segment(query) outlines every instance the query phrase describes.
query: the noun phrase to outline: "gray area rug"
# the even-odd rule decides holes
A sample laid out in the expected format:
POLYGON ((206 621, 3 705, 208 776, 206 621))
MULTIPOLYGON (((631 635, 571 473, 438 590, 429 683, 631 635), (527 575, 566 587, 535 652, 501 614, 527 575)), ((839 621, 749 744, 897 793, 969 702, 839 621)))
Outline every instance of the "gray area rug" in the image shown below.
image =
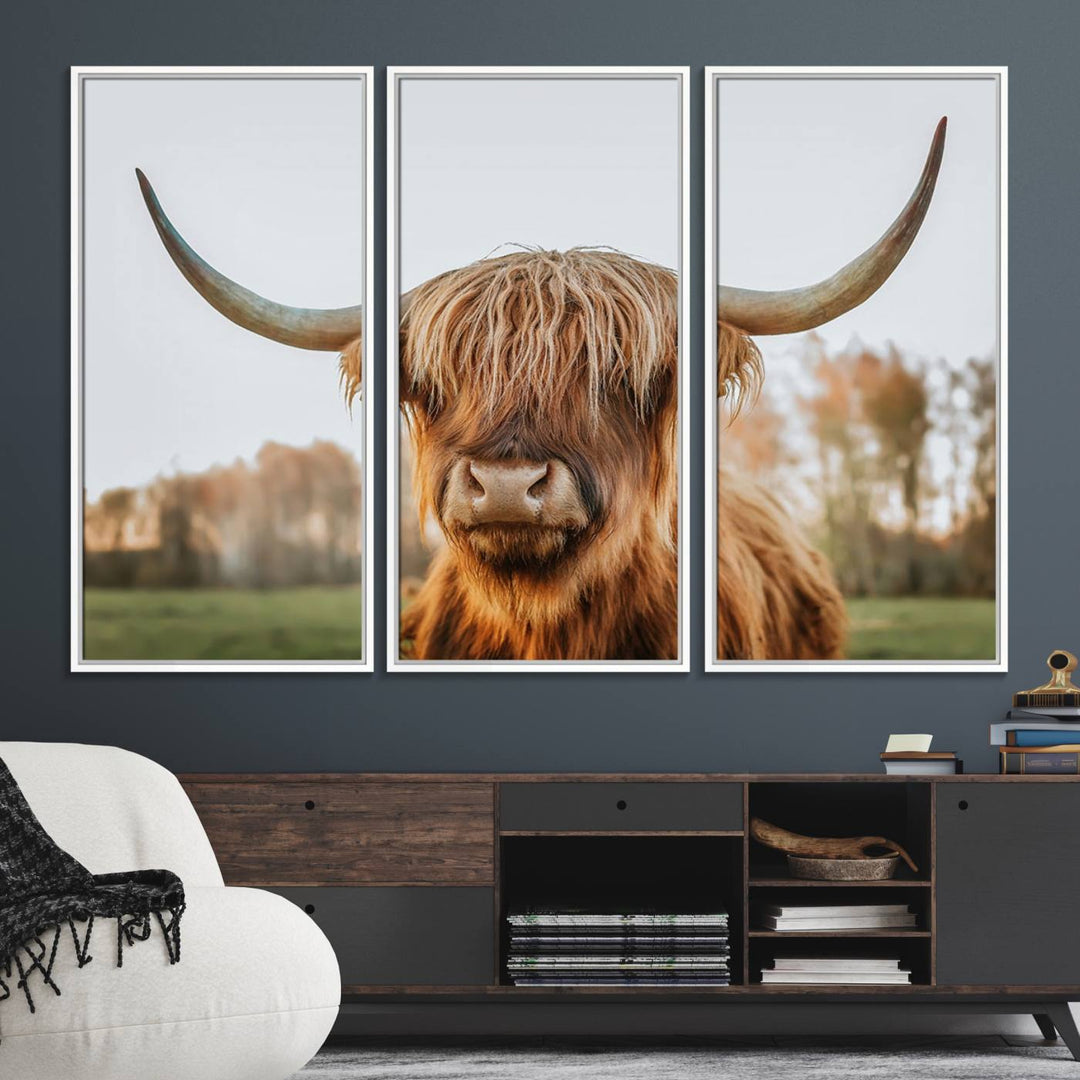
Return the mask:
POLYGON ((1080 1080, 1080 1068, 1063 1045, 1008 1045, 1002 1039, 975 1045, 919 1044, 918 1040, 883 1042, 878 1046, 769 1045, 766 1039, 759 1045, 671 1047, 540 1046, 447 1047, 329 1046, 293 1080, 697 1080, 776 1080, 777 1076, 801 1080, 908 1080, 1080 1080))

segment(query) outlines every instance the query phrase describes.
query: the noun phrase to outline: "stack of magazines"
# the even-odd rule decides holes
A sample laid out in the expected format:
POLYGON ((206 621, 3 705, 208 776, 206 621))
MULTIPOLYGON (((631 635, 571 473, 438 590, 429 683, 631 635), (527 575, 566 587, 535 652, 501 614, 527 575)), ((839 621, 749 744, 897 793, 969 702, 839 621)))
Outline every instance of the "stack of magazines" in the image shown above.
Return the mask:
POLYGON ((899 958, 867 957, 777 957, 770 967, 763 968, 761 972, 762 984, 862 984, 873 985, 906 984, 911 982, 910 969, 901 968, 899 958))
POLYGON ((510 946, 506 969, 515 986, 726 986, 730 983, 729 966, 730 955, 727 913, 592 912, 565 910, 512 911, 508 916, 510 946))

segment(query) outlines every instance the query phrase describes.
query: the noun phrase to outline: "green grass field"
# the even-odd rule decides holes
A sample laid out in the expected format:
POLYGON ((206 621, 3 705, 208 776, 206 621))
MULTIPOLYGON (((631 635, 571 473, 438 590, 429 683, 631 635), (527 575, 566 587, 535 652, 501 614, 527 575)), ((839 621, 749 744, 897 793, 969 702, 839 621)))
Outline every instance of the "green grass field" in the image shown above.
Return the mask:
POLYGON ((130 660, 358 660, 362 653, 362 588, 358 585, 253 590, 229 589, 86 589, 84 599, 84 654, 87 659, 130 660))
POLYGON ((993 659, 995 655, 995 604, 993 600, 976 598, 863 598, 846 601, 851 621, 848 651, 849 658, 872 660, 944 660, 993 659))
MULTIPOLYGON (((166 590, 142 589, 86 589, 84 605, 85 655, 88 660, 357 660, 362 654, 362 591, 359 585, 260 590, 218 589, 166 590)), ((992 600, 960 598, 877 598, 847 600, 851 623, 848 656, 853 659, 882 660, 952 660, 993 658, 995 645, 995 606, 992 600)))

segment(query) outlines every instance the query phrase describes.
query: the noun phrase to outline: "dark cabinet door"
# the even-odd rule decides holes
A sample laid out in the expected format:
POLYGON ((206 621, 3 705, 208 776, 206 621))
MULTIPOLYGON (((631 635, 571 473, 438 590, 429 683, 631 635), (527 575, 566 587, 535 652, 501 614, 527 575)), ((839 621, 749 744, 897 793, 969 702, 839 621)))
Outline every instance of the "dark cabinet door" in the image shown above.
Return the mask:
POLYGON ((500 797, 500 826, 503 831, 734 831, 743 829, 743 785, 738 783, 690 782, 605 782, 502 783, 500 797))
POLYGON ((493 889, 474 887, 319 887, 271 889, 306 910, 322 929, 337 953, 343 986, 358 985, 487 985, 495 982, 493 889))
POLYGON ((937 926, 937 985, 1080 986, 1080 783, 975 782, 937 785, 937 926))

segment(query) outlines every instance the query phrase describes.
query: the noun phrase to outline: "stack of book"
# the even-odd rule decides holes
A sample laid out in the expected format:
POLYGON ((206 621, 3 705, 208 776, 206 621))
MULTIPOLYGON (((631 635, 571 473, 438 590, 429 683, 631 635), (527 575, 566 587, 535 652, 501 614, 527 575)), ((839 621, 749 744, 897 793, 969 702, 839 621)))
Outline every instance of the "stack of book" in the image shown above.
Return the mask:
POLYGON ((1004 722, 990 725, 990 743, 999 749, 1001 774, 1043 773, 1048 774, 1080 774, 1080 707, 1013 707, 1007 714, 1004 722))
POLYGON ((726 986, 730 983, 728 917, 724 910, 706 914, 639 912, 588 912, 565 910, 511 912, 507 917, 510 945, 506 971, 515 986, 663 986, 677 985, 726 986))
POLYGON ((910 775, 947 775, 963 772, 963 764, 953 751, 931 751, 932 735, 924 734, 890 734, 885 750, 880 756, 887 774, 910 775))
POLYGON ((900 968, 900 958, 860 957, 777 957, 770 966, 761 970, 762 984, 859 984, 874 985, 905 984, 911 982, 911 970, 900 968))
POLYGON ((953 751, 902 751, 900 752, 883 752, 880 756, 887 774, 916 775, 947 775, 963 773, 963 763, 953 751))
POLYGON ((767 904, 759 909, 759 922, 764 929, 793 932, 806 931, 881 929, 916 929, 916 916, 907 904, 844 904, 823 905, 789 904, 767 904))

